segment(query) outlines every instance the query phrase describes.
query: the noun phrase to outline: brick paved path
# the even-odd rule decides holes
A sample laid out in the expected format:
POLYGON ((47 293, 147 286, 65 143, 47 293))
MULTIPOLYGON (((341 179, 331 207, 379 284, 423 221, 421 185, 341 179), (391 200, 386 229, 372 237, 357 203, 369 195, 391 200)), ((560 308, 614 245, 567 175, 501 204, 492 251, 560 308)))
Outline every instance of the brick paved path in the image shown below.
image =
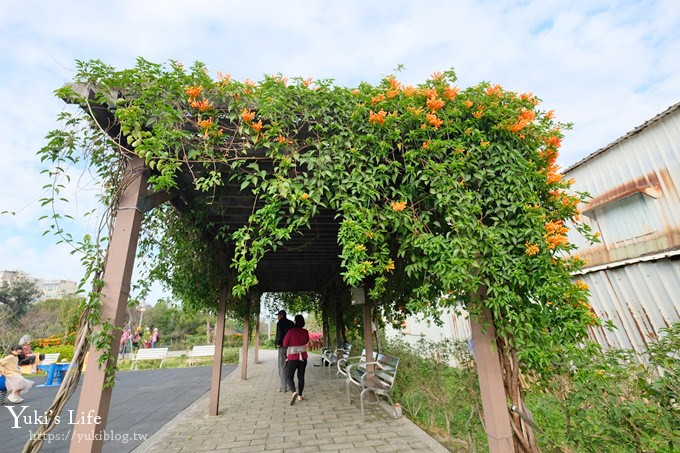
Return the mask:
POLYGON ((366 423, 362 422, 357 390, 352 392, 352 405, 347 404, 344 381, 333 378, 329 380, 327 369, 312 366, 319 363, 319 356, 311 355, 306 375, 305 401, 289 406, 291 393, 277 393, 278 377, 276 366, 276 351, 260 351, 260 364, 249 363, 247 381, 240 381, 240 367, 222 380, 220 402, 220 415, 216 417, 207 416, 209 394, 205 395, 181 413, 134 451, 139 453, 160 451, 164 453, 185 452, 297 452, 446 452, 447 450, 406 418, 393 419, 378 405, 367 406, 366 423))

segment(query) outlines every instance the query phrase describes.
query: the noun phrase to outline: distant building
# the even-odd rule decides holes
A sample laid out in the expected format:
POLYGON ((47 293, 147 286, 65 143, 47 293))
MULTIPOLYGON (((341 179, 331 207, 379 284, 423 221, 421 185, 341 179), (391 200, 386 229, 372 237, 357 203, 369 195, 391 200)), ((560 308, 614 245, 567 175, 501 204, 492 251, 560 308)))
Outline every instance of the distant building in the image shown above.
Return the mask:
POLYGON ((75 281, 68 280, 42 279, 33 277, 29 274, 20 270, 0 270, 0 282, 13 282, 22 279, 29 280, 35 283, 41 292, 40 296, 35 301, 51 299, 58 299, 68 297, 75 294, 77 285, 75 281))
MULTIPOLYGON (((680 102, 565 170, 563 177, 576 179, 572 190, 590 193, 592 199, 580 208, 583 213, 583 221, 601 235, 601 243, 592 245, 572 230, 569 238, 578 248, 577 255, 585 259, 588 264, 573 278, 585 280, 591 292, 590 304, 601 319, 612 321, 617 328, 614 332, 599 327, 591 330, 591 337, 605 347, 624 348, 642 352, 650 340, 656 338, 660 329, 680 321, 680 102)), ((434 341, 444 338, 466 340, 470 338, 469 322, 465 313, 460 316, 447 312, 442 314, 443 327, 438 327, 414 317, 407 319, 400 332, 388 328, 388 337, 401 333, 406 340, 413 343, 421 337, 434 341)))

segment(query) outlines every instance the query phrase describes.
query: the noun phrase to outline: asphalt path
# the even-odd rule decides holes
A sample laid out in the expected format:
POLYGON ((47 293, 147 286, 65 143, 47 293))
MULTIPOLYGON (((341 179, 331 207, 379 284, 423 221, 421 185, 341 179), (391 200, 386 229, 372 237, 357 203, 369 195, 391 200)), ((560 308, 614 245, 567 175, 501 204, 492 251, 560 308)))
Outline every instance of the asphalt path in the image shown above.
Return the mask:
MULTIPOLYGON (((103 452, 124 453, 130 452, 188 406, 210 390, 212 368, 208 366, 197 366, 188 368, 163 369, 119 372, 114 386, 108 421, 104 434, 103 452)), ((34 388, 24 395, 24 402, 14 405, 9 402, 0 407, 0 453, 20 453, 29 436, 37 431, 41 422, 39 418, 51 404, 59 387, 34 388)), ((75 422, 81 421, 85 423, 93 421, 84 414, 78 414, 77 408, 80 392, 80 385, 60 415, 60 422, 47 437, 40 452, 68 452, 75 422)), ((223 365, 223 377, 235 370, 236 365, 223 365)), ((45 382, 44 376, 31 379, 38 385, 45 382)))

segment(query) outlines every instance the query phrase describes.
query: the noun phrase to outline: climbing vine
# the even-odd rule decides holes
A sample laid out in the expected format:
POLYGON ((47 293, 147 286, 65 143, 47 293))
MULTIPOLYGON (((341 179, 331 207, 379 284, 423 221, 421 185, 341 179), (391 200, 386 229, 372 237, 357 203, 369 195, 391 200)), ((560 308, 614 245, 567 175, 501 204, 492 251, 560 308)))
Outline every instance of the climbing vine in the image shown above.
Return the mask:
MULTIPOLYGON (((320 209, 331 208, 338 216, 343 281, 349 286, 366 286, 371 299, 387 317, 420 312, 435 318, 442 306, 465 306, 474 316, 489 310, 498 333, 501 359, 507 372, 506 386, 513 404, 523 409, 522 394, 509 391, 519 368, 543 373, 565 343, 579 341, 597 321, 587 303, 588 289, 582 282, 573 283, 570 274, 582 266, 566 236, 570 227, 592 240, 597 240, 579 220, 578 206, 588 195, 571 191, 572 181, 562 180, 556 161, 566 125, 555 121, 553 110, 542 110, 540 100, 531 93, 516 93, 486 82, 467 88, 458 88, 454 71, 437 72, 420 84, 411 87, 392 74, 375 85, 363 83, 355 88, 339 87, 331 81, 267 75, 260 81, 239 81, 219 72, 214 79, 202 63, 186 67, 174 60, 163 66, 140 59, 133 69, 117 70, 99 61, 79 62, 75 83, 56 91, 59 96, 82 107, 83 115, 64 114, 65 129, 52 133, 58 139, 43 153, 46 160, 57 161, 88 148, 89 163, 104 180, 109 203, 120 186, 120 179, 106 172, 127 155, 142 157, 151 172, 149 181, 155 190, 171 192, 188 181, 200 193, 190 218, 164 206, 148 213, 140 249, 150 276, 168 283, 178 295, 196 305, 213 304, 227 273, 235 300, 257 287, 256 267, 262 257, 308 225, 320 209), (226 183, 234 183, 257 200, 247 224, 235 230, 215 227, 204 214, 226 183), (228 258, 216 254, 202 232, 212 231, 212 241, 234 245, 228 258), (101 109, 113 119, 107 129, 102 126, 101 109)), ((519 447, 530 451, 531 436, 514 427, 519 447)))

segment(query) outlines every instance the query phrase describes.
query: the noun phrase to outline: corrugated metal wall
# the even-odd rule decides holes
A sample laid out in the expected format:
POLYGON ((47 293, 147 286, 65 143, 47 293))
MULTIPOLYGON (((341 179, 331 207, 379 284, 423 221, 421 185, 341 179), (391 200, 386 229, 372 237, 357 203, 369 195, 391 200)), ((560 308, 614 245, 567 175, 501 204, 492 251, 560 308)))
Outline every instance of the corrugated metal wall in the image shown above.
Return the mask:
POLYGON ((597 152, 565 171, 565 178, 575 178, 574 191, 587 192, 593 197, 589 203, 580 207, 585 214, 584 221, 602 234, 602 243, 592 246, 588 245, 583 238, 574 233, 569 239, 579 247, 579 255, 588 261, 588 266, 596 266, 666 250, 680 248, 680 104, 677 105, 642 129, 633 131, 608 147, 597 152), (622 238, 623 233, 631 237, 622 238))
POLYGON ((656 336, 660 328, 669 327, 672 322, 680 321, 680 260, 664 258, 656 261, 642 262, 594 272, 579 276, 589 285, 591 292, 591 305, 600 318, 612 321, 616 328, 613 332, 601 327, 591 330, 591 336, 601 344, 608 347, 632 349, 640 353, 644 351, 648 342, 656 336))
POLYGON ((632 349, 642 353, 649 341, 658 334, 659 329, 680 321, 680 177, 680 107, 679 103, 565 171, 565 178, 575 178, 574 190, 588 192, 594 198, 581 208, 585 221, 602 234, 602 243, 591 246, 574 233, 569 237, 579 248, 577 254, 587 260, 587 266, 578 277, 589 285, 591 292, 591 306, 601 318, 612 321, 617 328, 612 332, 601 328, 591 330, 591 336, 604 346, 632 349))

